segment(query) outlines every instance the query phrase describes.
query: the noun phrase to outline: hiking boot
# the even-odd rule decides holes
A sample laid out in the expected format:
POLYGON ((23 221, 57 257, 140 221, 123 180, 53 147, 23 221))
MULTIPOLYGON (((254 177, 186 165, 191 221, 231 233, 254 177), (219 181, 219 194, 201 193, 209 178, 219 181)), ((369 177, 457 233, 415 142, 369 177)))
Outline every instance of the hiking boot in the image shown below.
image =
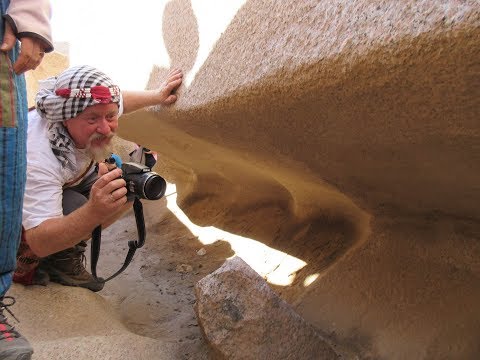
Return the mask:
POLYGON ((7 308, 15 303, 15 298, 8 296, 0 297, 0 360, 30 360, 33 352, 33 349, 26 338, 24 337, 9 324, 3 313, 4 309, 8 312, 18 321, 10 310, 7 308), (3 302, 7 299, 11 301, 8 303, 3 302))
POLYGON ((63 285, 83 287, 95 292, 102 290, 104 286, 104 282, 97 282, 90 273, 86 271, 85 267, 86 263, 85 251, 86 247, 86 243, 83 241, 73 247, 51 255, 41 261, 40 265, 40 269, 45 270, 50 277, 50 281, 59 283, 63 285))

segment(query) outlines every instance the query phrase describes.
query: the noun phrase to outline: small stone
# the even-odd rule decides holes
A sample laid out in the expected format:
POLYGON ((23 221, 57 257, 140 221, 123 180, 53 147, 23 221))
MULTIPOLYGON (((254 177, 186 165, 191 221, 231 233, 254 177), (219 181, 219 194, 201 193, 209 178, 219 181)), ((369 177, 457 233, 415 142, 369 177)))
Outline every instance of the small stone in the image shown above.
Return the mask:
POLYGON ((204 256, 206 253, 206 249, 204 248, 202 248, 197 251, 197 255, 202 256, 204 256))
POLYGON ((177 264, 176 271, 179 273, 188 273, 192 271, 193 269, 194 268, 190 265, 186 264, 179 264, 178 266, 177 264))

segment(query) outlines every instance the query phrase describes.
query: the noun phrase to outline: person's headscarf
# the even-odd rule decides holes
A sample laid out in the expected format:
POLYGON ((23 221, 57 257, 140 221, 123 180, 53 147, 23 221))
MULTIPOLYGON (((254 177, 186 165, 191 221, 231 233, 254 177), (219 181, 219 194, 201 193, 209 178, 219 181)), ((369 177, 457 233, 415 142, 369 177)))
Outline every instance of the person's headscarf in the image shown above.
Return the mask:
POLYGON ((69 68, 56 77, 50 78, 42 81, 40 89, 36 97, 36 109, 40 116, 48 121, 48 134, 51 147, 53 152, 62 165, 63 169, 71 173, 76 173, 75 145, 63 123, 63 121, 76 117, 88 107, 97 104, 120 103, 121 97, 120 90, 106 74, 91 66, 83 65, 69 68))

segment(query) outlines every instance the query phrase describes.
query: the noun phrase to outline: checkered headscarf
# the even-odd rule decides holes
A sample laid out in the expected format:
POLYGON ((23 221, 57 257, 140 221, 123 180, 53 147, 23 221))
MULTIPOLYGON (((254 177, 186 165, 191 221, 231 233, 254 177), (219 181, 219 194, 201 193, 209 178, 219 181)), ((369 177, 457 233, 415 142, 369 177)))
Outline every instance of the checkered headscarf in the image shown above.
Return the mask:
POLYGON ((48 121, 48 135, 51 147, 54 154, 60 162, 68 177, 72 177, 78 172, 75 154, 75 145, 63 123, 63 121, 76 117, 88 107, 96 104, 115 103, 119 104, 121 100, 120 90, 107 75, 95 68, 87 65, 83 65, 67 69, 57 77, 51 78, 43 81, 44 87, 39 90, 36 97, 36 109, 40 116, 48 121))
POLYGON ((57 77, 48 79, 44 82, 51 84, 45 88, 40 89, 36 97, 36 108, 41 117, 51 122, 59 122, 73 118, 77 116, 89 106, 102 103, 120 103, 120 90, 106 74, 95 68, 87 65, 83 65, 70 68, 66 70, 57 77))

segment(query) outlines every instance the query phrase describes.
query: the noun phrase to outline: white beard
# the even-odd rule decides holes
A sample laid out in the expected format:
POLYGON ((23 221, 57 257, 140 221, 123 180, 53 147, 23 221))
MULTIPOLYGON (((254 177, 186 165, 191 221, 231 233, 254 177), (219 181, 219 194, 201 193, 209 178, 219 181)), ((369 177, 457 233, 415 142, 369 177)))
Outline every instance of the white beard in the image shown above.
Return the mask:
POLYGON ((116 134, 112 134, 110 141, 107 145, 100 147, 91 145, 91 142, 96 139, 100 139, 104 136, 97 134, 93 134, 90 138, 86 148, 85 147, 86 153, 92 159, 97 162, 102 162, 106 159, 110 157, 113 152, 113 143, 112 139, 116 134))

